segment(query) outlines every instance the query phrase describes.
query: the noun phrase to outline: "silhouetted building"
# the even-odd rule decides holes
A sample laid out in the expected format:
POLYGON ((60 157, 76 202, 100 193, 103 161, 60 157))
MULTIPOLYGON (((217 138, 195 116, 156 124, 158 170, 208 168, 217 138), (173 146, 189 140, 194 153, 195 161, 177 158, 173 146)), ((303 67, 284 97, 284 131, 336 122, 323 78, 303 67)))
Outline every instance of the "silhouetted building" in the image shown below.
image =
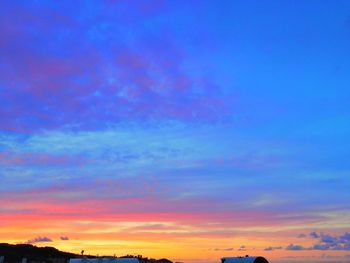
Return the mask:
POLYGON ((138 258, 122 258, 106 257, 100 258, 74 258, 70 259, 69 263, 140 263, 140 262, 138 258))
POLYGON ((247 256, 243 257, 225 257, 221 259, 221 263, 270 263, 263 257, 260 256, 256 257, 247 256))

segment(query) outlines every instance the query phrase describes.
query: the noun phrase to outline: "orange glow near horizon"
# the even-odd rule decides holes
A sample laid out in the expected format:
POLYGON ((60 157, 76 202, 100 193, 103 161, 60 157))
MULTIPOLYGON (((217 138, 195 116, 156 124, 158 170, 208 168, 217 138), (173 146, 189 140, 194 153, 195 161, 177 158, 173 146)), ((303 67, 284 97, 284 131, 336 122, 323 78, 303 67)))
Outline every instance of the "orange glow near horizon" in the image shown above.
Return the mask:
MULTIPOLYGON (((317 223, 306 226, 296 226, 280 225, 284 230, 280 231, 279 227, 267 226, 228 227, 227 225, 213 224, 206 224, 198 221, 198 227, 193 220, 187 224, 169 221, 142 221, 142 214, 139 215, 139 221, 126 221, 124 216, 114 221, 107 221, 100 217, 92 218, 67 217, 47 214, 47 217, 21 214, 23 215, 1 216, 1 222, 0 234, 3 242, 14 243, 24 243, 31 238, 48 236, 53 242, 40 242, 32 244, 39 246, 52 246, 63 251, 79 254, 82 249, 86 254, 104 256, 120 256, 128 254, 135 255, 141 255, 152 258, 167 258, 174 261, 191 262, 218 262, 222 256, 262 255, 274 262, 287 261, 297 257, 307 260, 311 257, 319 257, 322 262, 323 251, 290 251, 283 249, 278 249, 271 251, 266 251, 266 247, 286 247, 292 243, 297 244, 302 241, 296 236, 306 229, 316 227, 317 223), (61 236, 67 236, 70 240, 61 240, 61 236), (27 233, 38 233, 36 235, 27 233)), ((346 255, 343 251, 330 251, 327 256, 340 257, 346 255)), ((303 246, 311 246, 314 240, 303 240, 303 246)), ((259 226, 259 220, 254 224, 259 226)), ((153 214, 148 217, 155 217, 153 214)), ((339 233, 344 230, 339 229, 339 233)))

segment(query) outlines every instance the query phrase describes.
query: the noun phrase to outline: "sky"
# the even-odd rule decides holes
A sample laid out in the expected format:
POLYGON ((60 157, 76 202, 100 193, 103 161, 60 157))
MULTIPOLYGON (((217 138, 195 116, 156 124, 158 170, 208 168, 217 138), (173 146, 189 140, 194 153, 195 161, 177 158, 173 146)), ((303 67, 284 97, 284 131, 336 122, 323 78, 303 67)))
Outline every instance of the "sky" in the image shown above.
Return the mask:
POLYGON ((265 256, 272 262, 350 262, 350 140, 350 0, 219 1, 111 0, 42 1, 30 0, 1 0, 0 5, 0 242, 25 243, 41 246, 53 246, 61 250, 94 255, 120 255, 131 254, 191 263, 219 263, 222 256, 255 255, 265 256))

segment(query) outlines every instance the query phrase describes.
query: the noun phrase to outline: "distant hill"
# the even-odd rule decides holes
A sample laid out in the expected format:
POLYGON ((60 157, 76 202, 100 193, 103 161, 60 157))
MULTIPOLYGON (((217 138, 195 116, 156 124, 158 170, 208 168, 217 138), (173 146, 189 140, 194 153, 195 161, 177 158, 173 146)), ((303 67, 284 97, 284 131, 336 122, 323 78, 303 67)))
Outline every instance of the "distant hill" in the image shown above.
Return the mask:
MULTIPOLYGON (((78 258, 82 255, 66 252, 61 251, 53 247, 37 247, 33 245, 27 244, 18 244, 14 245, 5 243, 0 243, 0 257, 3 256, 5 257, 5 263, 20 263, 23 258, 27 258, 27 263, 65 263, 71 258, 78 258)), ((131 255, 121 256, 124 257, 134 257, 139 259, 141 263, 174 263, 166 258, 160 259, 155 259, 144 257, 140 255, 136 256, 131 255)), ((90 258, 95 258, 95 256, 86 256, 90 258)))
POLYGON ((5 256, 5 262, 17 262, 15 263, 21 262, 22 258, 27 258, 28 263, 32 261, 39 262, 46 262, 51 263, 55 262, 51 259, 63 259, 63 261, 68 260, 71 258, 78 257, 78 255, 71 253, 64 252, 60 251, 53 247, 38 247, 28 244, 19 244, 15 245, 4 243, 0 243, 0 256, 5 256))

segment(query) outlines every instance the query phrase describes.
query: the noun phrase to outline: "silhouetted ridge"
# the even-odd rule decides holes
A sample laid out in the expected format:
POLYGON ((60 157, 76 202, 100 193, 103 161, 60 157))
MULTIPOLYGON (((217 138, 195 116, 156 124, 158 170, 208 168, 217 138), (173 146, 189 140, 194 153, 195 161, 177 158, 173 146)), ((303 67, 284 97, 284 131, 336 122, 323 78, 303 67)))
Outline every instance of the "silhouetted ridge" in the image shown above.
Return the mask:
POLYGON ((71 253, 59 251, 59 250, 53 247, 38 247, 28 244, 21 244, 13 245, 5 243, 0 243, 0 256, 5 256, 5 262, 17 262, 15 263, 21 262, 22 258, 27 258, 28 262, 32 261, 39 262, 53 262, 51 263, 57 262, 53 259, 61 259, 64 261, 78 256, 78 255, 71 253))
MULTIPOLYGON (((66 252, 61 251, 53 247, 37 247, 33 245, 29 244, 18 244, 14 245, 5 243, 0 243, 0 256, 5 256, 5 263, 20 263, 23 258, 27 258, 27 263, 66 263, 71 258, 80 258, 81 254, 77 254, 66 252)), ((123 257, 134 258, 138 258, 141 263, 174 263, 166 258, 160 259, 156 259, 144 257, 141 255, 136 256, 132 255, 121 256, 123 257)), ((96 258, 96 256, 89 256, 91 255, 83 257, 92 258, 96 258)))

